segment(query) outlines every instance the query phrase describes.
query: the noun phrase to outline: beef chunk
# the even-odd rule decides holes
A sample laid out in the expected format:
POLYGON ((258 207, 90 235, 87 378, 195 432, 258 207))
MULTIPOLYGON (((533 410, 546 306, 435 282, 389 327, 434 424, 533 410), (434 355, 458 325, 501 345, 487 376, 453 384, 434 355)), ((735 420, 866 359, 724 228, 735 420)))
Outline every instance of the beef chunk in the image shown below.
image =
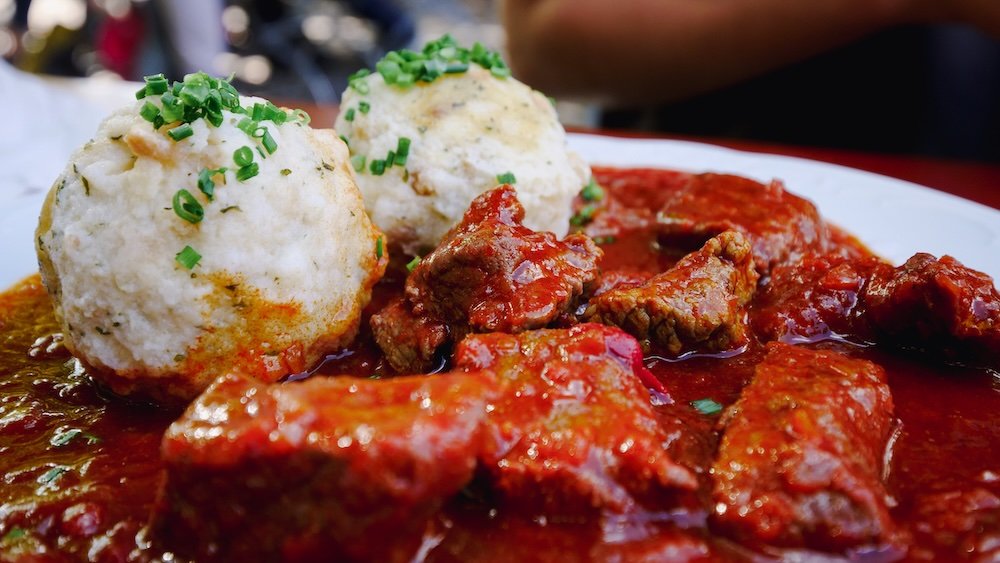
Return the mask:
POLYGON ((601 273, 595 285, 592 295, 596 297, 615 289, 628 289, 640 286, 651 278, 654 274, 640 271, 624 270, 610 270, 601 273))
POLYGON ((750 309, 751 325, 762 340, 780 340, 788 342, 815 341, 837 335, 867 340, 872 337, 871 332, 859 318, 863 307, 863 290, 874 270, 885 265, 880 259, 873 257, 850 258, 839 253, 817 256, 808 256, 795 263, 778 266, 772 270, 769 282, 759 291, 750 309))
POLYGON ((451 325, 477 332, 499 331, 512 333, 542 327, 572 306, 573 300, 583 292, 584 285, 595 280, 598 274, 597 263, 603 252, 585 235, 570 235, 560 242, 552 233, 534 232, 520 224, 525 213, 512 186, 505 185, 485 193, 474 200, 459 225, 449 232, 436 250, 421 261, 407 280, 405 292, 417 315, 428 315, 451 325))
POLYGON ((672 461, 662 445, 668 440, 657 422, 644 381, 656 381, 642 365, 642 353, 635 339, 616 328, 584 323, 570 329, 545 329, 514 335, 499 333, 469 336, 456 347, 454 360, 457 370, 495 369, 500 390, 486 421, 492 437, 480 459, 489 483, 505 502, 555 516, 575 516, 590 509, 622 512, 641 505, 661 510, 676 505, 680 494, 696 489, 697 483, 692 472, 672 461))
POLYGON ((303 382, 267 386, 239 376, 220 377, 167 431, 161 448, 168 475, 154 515, 153 531, 158 542, 171 551, 199 560, 250 561, 303 560, 410 560, 419 546, 428 519, 437 508, 471 479, 482 436, 482 424, 492 384, 492 374, 472 373, 424 377, 404 377, 380 381, 341 377, 316 377, 303 382))
POLYGON ((913 559, 940 560, 956 559, 959 554, 972 560, 985 562, 1000 560, 1000 496, 982 487, 972 489, 935 491, 919 494, 914 503, 917 515, 912 531, 913 535, 919 538, 923 545, 919 552, 910 554, 913 559), (923 546, 933 546, 937 554, 923 546))
POLYGON ((450 342, 450 332, 447 325, 428 316, 418 316, 414 314, 408 301, 403 297, 398 297, 369 319, 375 341, 392 367, 402 373, 423 373, 429 371, 436 363, 438 352, 446 343, 450 342))
POLYGON ((512 186, 504 185, 481 195, 474 200, 460 223, 446 235, 439 247, 419 263, 408 278, 405 287, 405 301, 394 302, 372 317, 371 324, 376 341, 392 367, 401 372, 427 371, 441 348, 472 332, 521 332, 568 319, 577 299, 598 276, 597 264, 603 253, 588 236, 573 234, 560 241, 552 234, 532 231, 520 224, 525 213, 512 186))
POLYGON ((1000 297, 990 276, 966 267, 949 255, 938 259, 926 253, 918 253, 898 268, 883 267, 876 270, 864 291, 865 317, 878 334, 879 340, 905 346, 922 348, 930 352, 954 359, 958 358, 991 366, 1000 366, 1000 297))
POLYGON ((714 523, 723 531, 751 546, 807 547, 820 550, 838 551, 854 547, 892 544, 896 530, 888 512, 886 491, 881 479, 882 458, 893 423, 893 405, 883 369, 871 362, 848 358, 832 351, 818 351, 772 342, 764 361, 756 367, 754 380, 745 388, 740 399, 724 413, 725 431, 713 469, 715 511, 714 523))
POLYGON ((833 255, 807 257, 795 264, 775 268, 769 281, 751 308, 752 325, 762 339, 816 340, 835 334, 865 341, 874 341, 910 348, 917 348, 945 358, 990 366, 1000 365, 1000 297, 989 275, 967 268, 949 255, 939 259, 921 252, 896 269, 876 258, 833 255))
POLYGON ((805 253, 822 252, 826 245, 827 234, 825 226, 813 204, 786 191, 780 182, 774 181, 766 185, 738 176, 711 174, 702 174, 693 177, 689 184, 667 201, 658 214, 661 236, 670 244, 699 242, 730 229, 739 230, 752 241, 755 262, 760 274, 765 277, 775 265, 797 261, 805 253))
POLYGON ((738 348, 748 343, 745 306, 753 295, 758 277, 754 268, 750 244, 738 231, 727 231, 707 242, 700 250, 685 257, 671 269, 655 276, 642 285, 611 290, 591 300, 584 316, 585 320, 618 326, 640 339, 652 341, 674 355, 693 350, 716 352, 738 348))

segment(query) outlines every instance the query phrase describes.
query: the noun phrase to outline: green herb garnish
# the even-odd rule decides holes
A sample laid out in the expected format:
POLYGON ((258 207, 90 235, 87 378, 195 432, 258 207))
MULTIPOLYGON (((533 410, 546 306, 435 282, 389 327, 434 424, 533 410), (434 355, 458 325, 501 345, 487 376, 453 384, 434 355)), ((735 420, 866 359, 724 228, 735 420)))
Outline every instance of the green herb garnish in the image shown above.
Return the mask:
POLYGON ((588 183, 582 190, 580 194, 583 199, 588 202, 599 201, 603 199, 605 195, 605 193, 602 187, 596 183, 595 179, 592 176, 588 183))
POLYGON ((408 272, 412 272, 418 266, 422 259, 421 256, 417 255, 418 256, 414 256, 412 260, 406 264, 406 269, 407 267, 408 272))
POLYGON ((719 413, 723 410, 723 405, 709 398, 695 400, 690 402, 691 406, 697 410, 700 413, 707 416, 715 415, 719 413))
POLYGON ((202 206, 192 194, 187 189, 181 189, 176 192, 173 198, 173 209, 178 216, 190 223, 195 224, 201 221, 204 216, 204 210, 202 206))
POLYGON ((508 171, 508 172, 503 173, 496 176, 497 182, 500 184, 516 184, 516 177, 512 172, 508 171))
POLYGON ((572 226, 581 226, 591 222, 598 207, 594 204, 588 204, 583 207, 574 215, 569 219, 572 226))
POLYGON ((351 163, 355 171, 359 173, 363 172, 365 168, 366 163, 366 159, 365 155, 358 154, 351 157, 351 163))
POLYGON ((186 246, 180 252, 176 254, 175 259, 180 265, 189 270, 193 269, 199 262, 202 256, 190 246, 186 246))
POLYGON ((247 146, 243 146, 233 152, 233 157, 235 164, 239 167, 247 166, 253 162, 253 153, 251 148, 247 146))
POLYGON ((167 132, 168 136, 176 142, 189 137, 193 135, 193 130, 190 124, 184 123, 177 127, 171 129, 167 132))
POLYGON ((209 169, 205 168, 200 171, 197 184, 199 189, 210 201, 214 200, 214 193, 215 183, 212 178, 214 176, 218 174, 224 174, 227 170, 225 167, 217 169, 209 169))
POLYGON ((381 260, 383 256, 384 250, 383 245, 384 247, 383 237, 379 236, 376 242, 375 252, 377 260, 381 260))
POLYGON ((256 176, 259 172, 259 165, 256 163, 251 163, 247 165, 239 168, 236 173, 236 177, 238 181, 243 182, 256 176))
MULTIPOLYGON (((475 43, 471 49, 459 46, 453 37, 447 34, 426 44, 420 52, 406 49, 389 52, 375 65, 375 69, 386 83, 401 88, 408 88, 419 82, 429 83, 446 74, 465 73, 472 62, 490 71, 495 77, 502 78, 510 76, 510 70, 498 52, 489 50, 479 42, 475 43)), ((367 69, 362 69, 349 77, 349 87, 363 95, 370 91, 366 78, 372 73, 367 69)), ((362 113, 367 113, 363 106, 358 106, 362 113)))

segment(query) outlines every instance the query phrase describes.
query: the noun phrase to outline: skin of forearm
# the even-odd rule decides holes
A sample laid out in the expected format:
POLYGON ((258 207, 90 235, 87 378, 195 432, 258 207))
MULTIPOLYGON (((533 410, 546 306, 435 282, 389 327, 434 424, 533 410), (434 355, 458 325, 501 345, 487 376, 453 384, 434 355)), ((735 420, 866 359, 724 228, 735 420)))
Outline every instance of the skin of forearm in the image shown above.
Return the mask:
POLYGON ((505 0, 502 12, 508 32, 508 49, 516 77, 551 95, 593 99, 614 103, 646 103, 678 100, 737 82, 852 41, 881 28, 912 19, 925 19, 905 10, 901 0, 505 0))

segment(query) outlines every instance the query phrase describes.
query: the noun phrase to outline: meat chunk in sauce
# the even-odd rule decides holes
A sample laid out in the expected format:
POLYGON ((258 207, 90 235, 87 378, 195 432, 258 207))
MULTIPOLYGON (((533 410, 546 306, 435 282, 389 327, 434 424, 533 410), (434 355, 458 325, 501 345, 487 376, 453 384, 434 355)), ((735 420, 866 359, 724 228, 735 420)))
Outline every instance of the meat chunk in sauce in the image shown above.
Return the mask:
POLYGON ((514 335, 499 333, 467 336, 456 348, 454 360, 456 369, 474 370, 487 369, 496 371, 500 390, 486 421, 492 438, 481 457, 482 467, 492 488, 506 503, 546 514, 576 516, 595 509, 620 513, 641 506, 662 509, 677 505, 679 497, 698 486, 692 471, 674 462, 662 446, 668 440, 657 422, 645 382, 656 382, 643 365, 641 349, 635 339, 616 328, 593 324, 581 324, 569 329, 545 329, 514 335))
POLYGON ((658 214, 661 237, 666 243, 692 246, 729 229, 738 230, 752 241, 755 260, 759 273, 765 277, 775 265, 796 261, 806 253, 822 252, 826 247, 827 230, 815 206, 810 202, 786 191, 782 183, 776 180, 766 185, 738 176, 714 174, 701 174, 693 177, 687 186, 667 201, 658 214))
POLYGON ((831 351, 818 351, 772 342, 764 361, 756 367, 754 379, 744 390, 740 398, 722 417, 725 430, 713 469, 714 523, 723 531, 750 546, 809 547, 813 549, 835 551, 864 546, 887 546, 895 541, 895 527, 889 515, 886 490, 881 479, 882 459, 893 424, 893 403, 882 367, 865 360, 852 359, 831 351))
POLYGON ((758 277, 754 267, 750 243, 738 231, 727 231, 710 240, 698 251, 684 257, 672 269, 655 276, 637 287, 624 287, 608 291, 592 299, 583 315, 586 320, 618 326, 638 338, 657 344, 673 355, 695 350, 713 352, 736 349, 749 343, 745 306, 753 296, 758 277))
POLYGON ((992 366, 1000 366, 1000 297, 990 276, 966 267, 949 255, 938 259, 929 254, 919 252, 897 268, 884 267, 876 270, 866 288, 863 296, 867 321, 875 327, 881 341, 912 347, 918 347, 954 359, 959 358, 992 366))
POLYGON ((1000 365, 1000 297, 989 276, 966 267, 950 256, 937 259, 928 254, 918 253, 897 269, 874 257, 849 258, 841 255, 808 257, 795 264, 775 268, 769 282, 753 305, 751 313, 753 327, 763 339, 816 340, 833 334, 924 350, 934 355, 992 366, 1000 365))
POLYGON ((542 327, 571 306, 573 300, 583 292, 584 285, 596 279, 598 272, 596 264, 603 253, 589 237, 577 234, 560 241, 551 233, 535 232, 522 225, 524 211, 512 186, 504 185, 475 198, 460 224, 448 233, 439 247, 420 262, 407 280, 405 291, 417 315, 428 314, 449 324, 466 326, 473 332, 516 332, 542 327))
POLYGON ((388 363, 399 372, 408 373, 423 373, 428 371, 436 364, 442 348, 452 340, 448 325, 431 317, 415 315, 409 302, 405 297, 401 296, 394 299, 381 310, 370 318, 370 324, 375 341, 383 352, 388 363))
POLYGON ((472 478, 492 381, 492 374, 470 373, 429 377, 413 376, 380 381, 345 377, 316 377, 303 382, 268 386, 237 376, 220 377, 170 428, 163 439, 162 454, 167 470, 167 479, 154 516, 154 535, 167 549, 200 561, 353 560, 408 561, 418 549, 427 520, 443 501, 457 492, 472 478))
POLYGON ((852 258, 839 253, 805 257, 798 262, 777 267, 772 270, 769 282, 759 291, 752 304, 750 311, 751 325, 762 340, 815 341, 838 335, 867 340, 871 338, 871 332, 861 321, 863 290, 874 271, 885 266, 883 261, 875 257, 852 258))
POLYGON ((598 276, 597 264, 603 253, 588 236, 573 234, 560 241, 551 233, 534 232, 521 224, 524 212, 513 187, 504 185, 483 194, 474 200, 460 223, 446 235, 439 247, 419 263, 408 278, 405 289, 406 303, 399 303, 373 317, 372 326, 376 341, 394 368, 400 371, 424 371, 428 367, 431 344, 439 346, 473 332, 499 331, 513 333, 545 326, 573 307, 575 301, 598 276), (451 335, 452 339, 441 339, 442 327, 451 335), (421 335, 398 338, 407 331, 421 335))

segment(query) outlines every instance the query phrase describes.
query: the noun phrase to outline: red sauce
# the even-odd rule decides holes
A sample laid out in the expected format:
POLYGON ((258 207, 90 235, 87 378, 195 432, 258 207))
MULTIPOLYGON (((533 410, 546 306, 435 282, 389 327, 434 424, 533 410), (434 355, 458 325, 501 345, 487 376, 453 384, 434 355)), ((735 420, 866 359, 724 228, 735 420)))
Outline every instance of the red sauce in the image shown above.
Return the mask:
MULTIPOLYGON (((179 413, 128 403, 102 393, 52 336, 58 331, 47 296, 35 276, 0 296, 0 559, 7 559, 116 561, 152 559, 143 530, 162 475, 158 452, 163 431, 179 413)), ((909 354, 833 340, 809 344, 877 362, 887 370, 900 427, 887 455, 886 479, 895 503, 890 514, 907 535, 905 560, 996 558, 1000 552, 1000 374, 991 370, 939 365, 909 354)), ((642 518, 560 521, 527 518, 481 499, 459 496, 442 513, 424 543, 429 561, 505 560, 732 559, 751 555, 707 530, 705 509, 686 509, 642 518)), ((764 351, 754 343, 745 352, 729 357, 690 356, 676 361, 653 356, 646 358, 646 365, 666 387, 675 404, 657 405, 658 416, 672 438, 667 446, 676 460, 694 469, 705 482, 717 446, 716 417, 676 407, 706 397, 725 405, 735 402, 764 351)), ((662 249, 650 224, 664 197, 683 183, 685 174, 670 171, 597 169, 598 181, 607 188, 606 210, 586 231, 601 240, 605 255, 603 266, 656 273, 670 266, 686 249, 662 249)), ((310 374, 345 374, 363 377, 392 375, 366 329, 350 348, 331 356, 310 374)), ((402 276, 397 270, 379 284, 368 315, 400 291, 402 276)), ((836 231, 836 243, 863 253, 863 247, 849 235, 836 231)), ((875 559, 898 558, 900 553, 868 554, 875 559)))

